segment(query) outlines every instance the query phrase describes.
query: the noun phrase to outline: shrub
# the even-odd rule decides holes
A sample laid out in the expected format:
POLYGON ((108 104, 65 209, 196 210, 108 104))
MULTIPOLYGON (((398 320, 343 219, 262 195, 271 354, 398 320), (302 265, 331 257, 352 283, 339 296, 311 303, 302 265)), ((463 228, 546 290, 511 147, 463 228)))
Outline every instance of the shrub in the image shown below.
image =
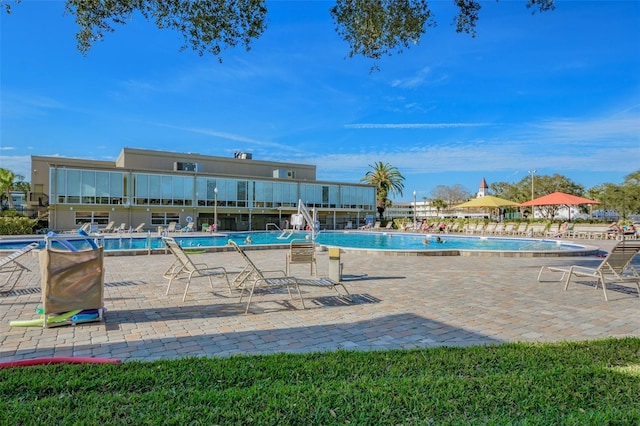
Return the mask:
POLYGON ((23 216, 19 216, 10 215, 6 216, 0 216, 0 235, 29 235, 34 233, 34 227, 37 225, 38 221, 37 219, 30 219, 23 216))

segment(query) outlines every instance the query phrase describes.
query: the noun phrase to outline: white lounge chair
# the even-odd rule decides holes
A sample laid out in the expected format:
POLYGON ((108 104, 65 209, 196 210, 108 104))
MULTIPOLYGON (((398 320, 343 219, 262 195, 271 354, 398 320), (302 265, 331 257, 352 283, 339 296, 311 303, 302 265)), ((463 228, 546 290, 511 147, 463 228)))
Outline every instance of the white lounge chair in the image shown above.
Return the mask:
POLYGON ((194 230, 195 222, 191 221, 184 227, 180 229, 180 232, 193 232, 194 230))
POLYGON ((15 251, 4 257, 0 258, 0 274, 9 274, 0 287, 4 291, 11 291, 19 279, 23 272, 31 270, 19 262, 18 259, 33 250, 39 246, 38 242, 34 242, 21 248, 21 249, 15 251), (16 273, 18 274, 10 288, 4 290, 4 287, 8 285, 16 273))
POLYGON ((115 221, 110 221, 105 228, 99 229, 99 232, 104 233, 108 233, 113 232, 115 224, 115 221))
POLYGON ((174 238, 170 237, 162 237, 164 243, 174 256, 175 260, 168 269, 164 272, 163 277, 169 279, 169 283, 165 295, 167 295, 174 280, 186 280, 186 285, 182 301, 185 301, 186 297, 192 278, 197 277, 207 277, 213 290, 213 284, 211 277, 220 275, 224 276, 230 293, 232 291, 227 272, 225 268, 220 266, 209 266, 203 263, 194 263, 191 259, 174 238))
POLYGON ((345 293, 349 295, 348 291, 342 283, 334 281, 328 278, 299 278, 285 275, 283 271, 273 270, 272 271, 260 270, 246 254, 238 244, 231 240, 227 241, 241 256, 245 262, 245 266, 234 280, 241 290, 240 302, 244 296, 246 290, 249 294, 245 314, 248 313, 253 294, 257 288, 279 288, 284 287, 287 289, 290 299, 292 299, 291 288, 295 288, 298 293, 303 308, 306 308, 299 286, 309 286, 334 289, 340 295, 337 286, 342 287, 345 293), (266 275, 276 274, 270 278, 266 275))
POLYGON ((135 228, 131 231, 135 233, 142 232, 144 227, 146 223, 144 222, 142 222, 135 228))
POLYGON ((544 266, 540 269, 537 280, 540 282, 550 280, 541 280, 544 270, 561 273, 563 275, 557 280, 550 281, 563 281, 566 276, 565 291, 567 291, 572 276, 596 278, 595 288, 601 283, 606 301, 608 299, 606 289, 607 283, 613 282, 620 283, 635 283, 640 298, 640 275, 634 267, 630 264, 634 257, 640 250, 640 241, 622 241, 616 245, 597 267, 589 267, 574 265, 567 267, 544 266))

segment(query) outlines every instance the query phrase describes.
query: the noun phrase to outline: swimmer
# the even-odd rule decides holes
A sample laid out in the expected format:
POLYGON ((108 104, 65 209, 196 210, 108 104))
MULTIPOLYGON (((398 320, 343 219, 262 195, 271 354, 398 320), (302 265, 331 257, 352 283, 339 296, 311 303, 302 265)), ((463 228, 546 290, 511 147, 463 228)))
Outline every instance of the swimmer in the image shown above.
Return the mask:
POLYGON ((442 240, 439 236, 436 238, 436 242, 439 243, 443 243, 446 241, 442 240))
POLYGON ((424 238, 426 239, 422 239, 424 240, 422 241, 424 245, 428 245, 429 243, 428 239, 424 238))
POLYGON ((245 244, 251 244, 252 242, 251 236, 247 236, 245 240, 245 244))

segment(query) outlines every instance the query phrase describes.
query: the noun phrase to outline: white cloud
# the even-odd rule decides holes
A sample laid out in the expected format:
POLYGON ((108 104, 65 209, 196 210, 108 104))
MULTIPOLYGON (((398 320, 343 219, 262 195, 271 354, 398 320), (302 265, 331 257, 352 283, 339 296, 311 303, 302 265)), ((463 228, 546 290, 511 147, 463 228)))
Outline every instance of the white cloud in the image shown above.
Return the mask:
POLYGON ((23 176, 26 181, 31 181, 31 156, 14 156, 0 155, 0 167, 12 171, 15 175, 19 175, 23 176))
POLYGON ((430 85, 441 82, 446 80, 446 76, 442 76, 430 79, 428 79, 432 73, 432 68, 427 66, 417 71, 415 75, 406 78, 400 79, 396 79, 391 82, 391 86, 395 87, 411 89, 422 86, 426 85, 430 85))

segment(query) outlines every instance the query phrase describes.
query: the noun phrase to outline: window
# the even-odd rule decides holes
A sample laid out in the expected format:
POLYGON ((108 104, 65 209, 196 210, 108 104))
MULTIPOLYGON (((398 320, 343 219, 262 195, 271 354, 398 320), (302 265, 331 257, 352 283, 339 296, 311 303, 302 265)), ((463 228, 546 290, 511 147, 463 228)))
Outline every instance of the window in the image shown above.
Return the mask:
POLYGON ((180 218, 179 213, 169 212, 153 212, 151 215, 151 225, 158 226, 165 226, 172 222, 179 222, 180 218))

